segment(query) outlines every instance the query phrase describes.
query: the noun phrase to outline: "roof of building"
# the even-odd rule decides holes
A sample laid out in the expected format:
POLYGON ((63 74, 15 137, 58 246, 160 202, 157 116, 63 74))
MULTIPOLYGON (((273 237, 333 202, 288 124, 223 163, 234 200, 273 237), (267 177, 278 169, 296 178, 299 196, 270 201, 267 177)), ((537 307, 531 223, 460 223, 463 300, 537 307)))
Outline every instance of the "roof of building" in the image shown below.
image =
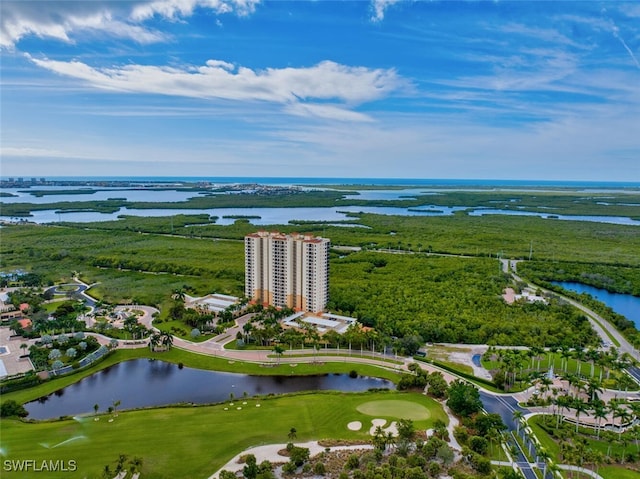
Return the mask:
POLYGON ((31 320, 27 318, 23 318, 16 321, 20 324, 21 328, 26 329, 32 326, 32 322, 31 320))
POLYGON ((345 316, 342 316, 329 313, 325 313, 318 315, 306 312, 298 312, 282 320, 283 326, 290 327, 300 327, 299 321, 317 326, 316 327, 319 333, 325 333, 331 330, 333 330, 341 334, 345 333, 350 326, 357 323, 357 319, 345 316))

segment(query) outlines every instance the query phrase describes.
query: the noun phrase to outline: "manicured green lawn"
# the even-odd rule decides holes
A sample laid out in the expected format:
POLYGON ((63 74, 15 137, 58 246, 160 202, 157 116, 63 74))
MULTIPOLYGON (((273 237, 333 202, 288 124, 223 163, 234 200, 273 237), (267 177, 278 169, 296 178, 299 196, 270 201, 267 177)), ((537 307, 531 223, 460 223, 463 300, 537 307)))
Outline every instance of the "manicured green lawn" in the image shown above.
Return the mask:
MULTIPOLYGON (((293 426, 297 431, 297 441, 328 438, 369 440, 366 427, 361 431, 350 431, 346 425, 353 420, 369 425, 371 417, 358 411, 358 407, 364 403, 394 399, 428 410, 430 418, 413 422, 416 427, 422 429, 430 427, 435 419, 449 420, 440 405, 428 397, 414 393, 381 392, 377 393, 319 393, 294 395, 276 398, 248 399, 247 403, 236 401, 232 407, 228 404, 210 406, 179 408, 165 408, 123 412, 110 423, 108 415, 100 416, 99 422, 90 417, 81 419, 28 424, 12 420, 1 420, 3 461, 20 459, 76 461, 79 470, 62 474, 61 477, 99 477, 106 464, 114 467, 119 454, 143 457, 142 477, 146 479, 171 478, 204 478, 213 473, 237 453, 250 446, 288 441, 287 434, 293 426)), ((17 473, 3 471, 3 478, 32 478, 44 477, 41 472, 17 473)), ((396 420, 404 417, 401 410, 395 410, 392 418, 396 420)))
MULTIPOLYGON (((591 373, 592 369, 591 364, 586 361, 579 362, 573 358, 569 358, 566 366, 560 353, 550 353, 546 352, 540 356, 540 361, 534 359, 530 359, 523 356, 523 362, 522 367, 529 372, 529 370, 544 373, 548 372, 551 366, 553 366, 554 372, 560 375, 567 374, 580 374, 585 377, 592 377, 591 373), (538 363, 540 368, 538 370, 538 363)), ((498 369, 500 365, 498 360, 489 361, 481 358, 481 364, 488 370, 498 369)), ((606 372, 598 365, 594 365, 593 372, 593 377, 598 378, 601 376, 606 377, 606 372)))
POLYGON ((640 472, 635 471, 615 466, 603 466, 599 468, 598 472, 603 478, 608 479, 640 479, 640 472))
POLYGON ((365 402, 357 407, 358 411, 364 414, 378 418, 396 417, 401 416, 406 419, 410 419, 416 421, 429 419, 430 415, 429 409, 422 405, 417 403, 404 400, 392 399, 385 399, 365 402))
MULTIPOLYGON (((560 445, 548 435, 540 425, 543 417, 535 416, 528 421, 529 425, 545 450, 550 453, 554 461, 559 461, 560 449, 560 445)), ((640 479, 640 473, 618 466, 613 465, 609 466, 603 466, 599 468, 598 472, 604 479, 640 479)), ((607 444, 603 441, 597 441, 594 439, 587 439, 587 444, 589 448, 605 454, 608 448, 607 444)), ((565 472, 565 478, 567 473, 565 472)))

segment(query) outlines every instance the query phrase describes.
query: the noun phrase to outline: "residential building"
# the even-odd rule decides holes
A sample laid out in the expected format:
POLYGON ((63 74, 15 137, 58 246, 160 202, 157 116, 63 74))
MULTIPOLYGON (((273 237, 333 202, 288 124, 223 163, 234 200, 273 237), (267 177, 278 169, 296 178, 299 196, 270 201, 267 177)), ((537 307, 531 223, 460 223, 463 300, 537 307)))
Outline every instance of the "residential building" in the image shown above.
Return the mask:
POLYGON ((304 234, 285 234, 274 232, 259 231, 245 237, 245 293, 248 298, 277 307, 289 307, 299 311, 320 312, 325 309, 328 299, 329 265, 329 255, 330 239, 304 234))

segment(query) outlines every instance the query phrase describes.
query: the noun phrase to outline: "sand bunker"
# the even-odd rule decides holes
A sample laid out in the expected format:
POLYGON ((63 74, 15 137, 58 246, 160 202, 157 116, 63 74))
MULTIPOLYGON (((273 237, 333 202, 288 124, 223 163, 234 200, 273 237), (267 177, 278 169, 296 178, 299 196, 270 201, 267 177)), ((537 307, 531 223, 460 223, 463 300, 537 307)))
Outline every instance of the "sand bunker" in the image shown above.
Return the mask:
POLYGON ((359 421, 351 421, 347 426, 349 430, 355 431, 359 431, 362 427, 362 423, 359 421))
POLYGON ((397 425, 396 421, 393 421, 390 425, 385 428, 382 427, 388 422, 384 419, 374 419, 370 422, 372 422, 372 426, 369 431, 370 435, 374 436, 376 431, 377 427, 380 426, 385 434, 389 432, 395 436, 398 434, 397 425))

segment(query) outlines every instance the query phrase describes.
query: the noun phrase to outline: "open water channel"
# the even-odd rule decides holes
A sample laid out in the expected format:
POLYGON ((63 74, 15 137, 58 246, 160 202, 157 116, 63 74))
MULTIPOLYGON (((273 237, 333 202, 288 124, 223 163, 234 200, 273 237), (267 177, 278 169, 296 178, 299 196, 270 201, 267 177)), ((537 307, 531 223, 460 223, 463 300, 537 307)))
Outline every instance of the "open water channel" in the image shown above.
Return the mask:
MULTIPOLYGON (((537 213, 516 209, 484 208, 474 208, 462 205, 449 207, 445 206, 425 205, 418 208, 371 206, 314 207, 306 208, 227 208, 205 209, 131 209, 124 207, 113 213, 103 213, 88 211, 67 212, 52 210, 31 211, 32 216, 23 219, 34 223, 112 221, 123 215, 146 217, 201 214, 219 217, 215 224, 224 225, 234 224, 237 216, 250 216, 249 221, 255 225, 268 225, 287 224, 295 220, 326 222, 349 220, 349 214, 365 213, 406 216, 448 216, 460 211, 465 211, 474 216, 495 214, 500 215, 535 216, 551 220, 566 220, 587 221, 640 226, 640 221, 625 217, 607 216, 578 216, 537 213)), ((96 201, 112 198, 121 198, 128 201, 151 202, 182 202, 194 197, 202 196, 203 192, 195 191, 162 190, 123 188, 101 189, 97 191, 84 187, 37 187, 36 190, 75 190, 83 192, 78 194, 47 195, 39 197, 32 195, 26 188, 9 188, 2 191, 16 196, 0 198, 0 203, 32 203, 43 204, 57 202, 96 201)), ((362 190, 344 193, 354 195, 359 200, 393 200, 405 198, 413 198, 423 195, 437 195, 438 193, 427 188, 406 188, 402 189, 362 190)), ((4 220, 15 220, 15 218, 0 216, 4 220)))
POLYGON ((363 376, 353 378, 346 374, 332 374, 313 376, 295 376, 295 368, 288 364, 283 366, 292 373, 288 376, 258 376, 193 369, 158 360, 138 359, 113 365, 61 390, 25 405, 31 419, 44 419, 93 413, 95 403, 103 413, 116 401, 122 401, 118 409, 131 409, 181 403, 205 404, 229 401, 233 393, 235 405, 241 407, 245 396, 276 394, 304 391, 333 390, 347 392, 354 392, 377 388, 395 389, 395 385, 387 380, 363 376))
POLYGON ((629 294, 612 293, 606 290, 576 282, 568 282, 554 281, 553 284, 560 286, 564 288, 581 294, 586 293, 601 302, 607 305, 617 313, 624 316, 635 324, 636 329, 640 329, 640 297, 633 296, 629 294))

